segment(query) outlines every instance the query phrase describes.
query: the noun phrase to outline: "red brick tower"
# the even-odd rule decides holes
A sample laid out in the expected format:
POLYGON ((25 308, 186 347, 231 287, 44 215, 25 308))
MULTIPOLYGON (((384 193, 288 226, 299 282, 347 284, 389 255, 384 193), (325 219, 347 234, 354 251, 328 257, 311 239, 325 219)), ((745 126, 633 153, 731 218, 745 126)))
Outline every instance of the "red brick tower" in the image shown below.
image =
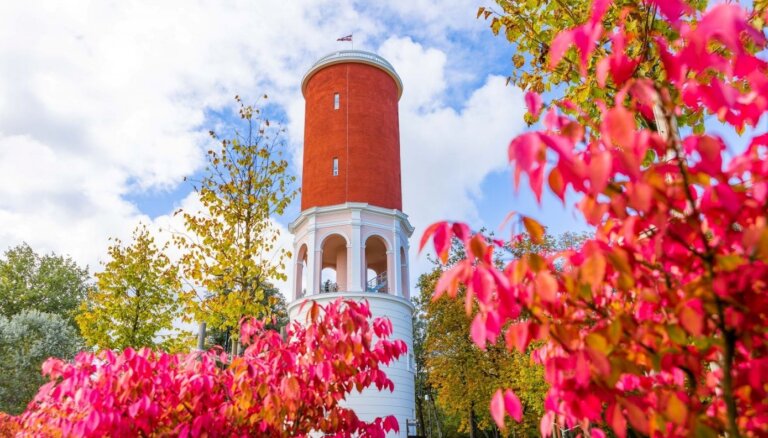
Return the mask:
POLYGON ((324 57, 317 61, 304 77, 301 85, 306 102, 301 210, 350 202, 361 202, 384 208, 402 210, 398 108, 398 101, 402 92, 402 83, 394 69, 387 61, 375 54, 359 51, 341 51, 324 57))

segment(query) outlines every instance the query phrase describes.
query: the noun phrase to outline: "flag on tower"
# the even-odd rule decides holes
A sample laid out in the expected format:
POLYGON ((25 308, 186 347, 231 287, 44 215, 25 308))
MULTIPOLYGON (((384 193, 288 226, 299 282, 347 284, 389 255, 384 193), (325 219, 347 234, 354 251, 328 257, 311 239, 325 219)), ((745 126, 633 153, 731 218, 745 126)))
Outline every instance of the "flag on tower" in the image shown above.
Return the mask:
POLYGON ((352 40, 352 34, 345 36, 337 39, 337 41, 347 41, 351 42, 352 40))

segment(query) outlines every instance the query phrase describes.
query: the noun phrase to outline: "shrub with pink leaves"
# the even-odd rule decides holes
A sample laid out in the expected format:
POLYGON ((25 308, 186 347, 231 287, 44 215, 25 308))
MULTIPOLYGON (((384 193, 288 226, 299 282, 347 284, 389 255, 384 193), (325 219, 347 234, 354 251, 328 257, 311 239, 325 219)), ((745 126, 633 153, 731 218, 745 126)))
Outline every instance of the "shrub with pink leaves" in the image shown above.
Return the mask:
POLYGON ((230 359, 225 353, 207 352, 175 355, 144 349, 137 351, 82 353, 71 363, 51 358, 44 364, 43 372, 51 380, 42 387, 26 412, 17 417, 0 416, 0 431, 18 431, 17 436, 70 436, 74 437, 129 436, 249 436, 282 437, 305 436, 313 431, 340 436, 384 437, 387 431, 397 431, 399 427, 395 417, 379 418, 367 423, 339 404, 349 392, 373 386, 383 391, 394 387, 381 368, 406 353, 406 345, 400 340, 388 340, 393 328, 388 321, 377 319, 370 322, 371 314, 367 303, 338 300, 324 308, 313 302, 308 304, 306 326, 295 323, 289 326, 285 340, 275 331, 267 330, 262 322, 253 320, 243 323, 242 338, 247 347, 243 355, 230 359))

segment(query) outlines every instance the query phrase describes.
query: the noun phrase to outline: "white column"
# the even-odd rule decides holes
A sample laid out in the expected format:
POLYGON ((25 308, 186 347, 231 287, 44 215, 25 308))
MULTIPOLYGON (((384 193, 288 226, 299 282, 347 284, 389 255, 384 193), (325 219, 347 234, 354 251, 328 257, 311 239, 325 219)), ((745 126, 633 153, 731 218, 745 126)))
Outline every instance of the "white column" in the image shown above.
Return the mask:
POLYGON ((293 252, 291 259, 292 278, 289 280, 291 296, 289 298, 291 301, 296 299, 300 291, 298 289, 298 282, 300 282, 300 278, 298 257, 299 249, 300 245, 294 239, 293 252))
POLYGON ((395 258, 394 253, 396 252, 390 249, 386 251, 387 257, 387 265, 388 293, 393 294, 391 295, 396 295, 396 284, 393 284, 393 280, 395 279, 395 269, 394 262, 395 258))
POLYGON ((401 278, 401 274, 400 245, 400 241, 399 237, 396 232, 393 239, 394 245, 393 253, 393 266, 394 274, 393 278, 394 284, 392 288, 392 294, 398 296, 402 297, 404 293, 401 289, 401 285, 402 283, 401 278))
POLYGON ((410 275, 409 268, 410 270, 409 261, 409 246, 403 246, 405 258, 403 262, 405 265, 404 273, 406 278, 402 282, 404 288, 402 296, 407 299, 410 299, 410 275))
POLYGON ((322 260, 322 249, 316 249, 314 252, 315 255, 314 260, 312 267, 312 284, 313 286, 312 293, 315 294, 319 292, 322 285, 321 282, 322 260))
POLYGON ((347 268, 348 282, 348 290, 352 292, 359 292, 364 290, 364 275, 361 276, 365 266, 361 266, 362 262, 362 248, 361 215, 360 210, 351 210, 351 226, 352 230, 350 247, 348 247, 348 264, 347 268))

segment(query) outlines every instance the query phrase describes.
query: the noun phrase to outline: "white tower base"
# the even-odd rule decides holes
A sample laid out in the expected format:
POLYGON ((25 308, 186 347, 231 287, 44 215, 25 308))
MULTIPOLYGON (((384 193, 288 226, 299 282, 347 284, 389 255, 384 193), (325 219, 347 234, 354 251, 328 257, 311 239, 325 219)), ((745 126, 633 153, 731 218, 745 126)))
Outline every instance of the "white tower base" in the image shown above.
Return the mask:
POLYGON ((392 415, 398 419, 400 434, 390 434, 391 437, 407 437, 409 424, 415 422, 415 407, 412 315, 414 308, 409 300, 408 267, 408 239, 413 231, 406 215, 398 210, 387 209, 363 203, 350 203, 338 205, 308 208, 288 227, 294 235, 294 269, 293 300, 288 307, 290 320, 305 323, 303 303, 310 299, 324 306, 337 299, 368 300, 373 317, 388 317, 392 323, 393 331, 391 339, 401 339, 407 344, 408 353, 383 370, 394 385, 394 391, 379 391, 374 387, 360 393, 354 392, 347 397, 346 406, 354 410, 360 419, 367 421, 392 415))
POLYGON ((392 339, 402 339, 408 346, 408 352, 396 361, 383 369, 387 376, 395 384, 392 393, 388 390, 379 391, 373 386, 360 393, 355 391, 349 394, 343 405, 354 410, 361 420, 370 422, 376 418, 394 415, 397 419, 400 430, 399 434, 390 433, 388 437, 407 437, 407 422, 413 423, 415 416, 414 408, 415 402, 412 324, 413 305, 403 298, 383 293, 339 292, 314 295, 295 301, 289 305, 288 310, 291 321, 305 322, 307 306, 301 307, 306 300, 312 300, 324 306, 340 298, 358 301, 368 300, 373 318, 386 317, 391 320, 393 327, 392 339))

